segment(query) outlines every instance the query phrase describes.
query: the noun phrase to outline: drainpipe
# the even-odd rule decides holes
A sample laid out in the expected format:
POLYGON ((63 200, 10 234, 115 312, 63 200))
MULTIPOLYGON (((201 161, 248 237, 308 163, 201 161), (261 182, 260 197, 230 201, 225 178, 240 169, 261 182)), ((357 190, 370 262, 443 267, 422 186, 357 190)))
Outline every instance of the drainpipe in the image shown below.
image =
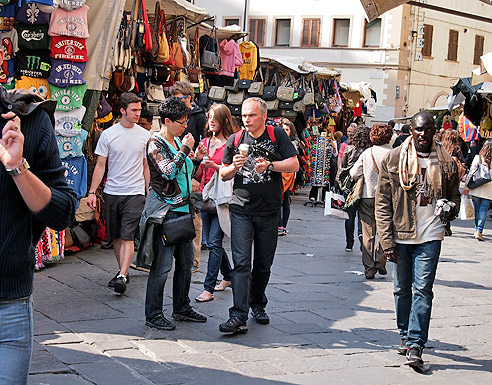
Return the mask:
POLYGON ((409 104, 410 100, 411 86, 412 71, 414 59, 415 56, 418 36, 418 22, 419 8, 414 6, 413 5, 414 13, 412 32, 412 36, 410 53, 409 72, 408 81, 407 98, 405 107, 406 111, 405 112, 405 116, 408 112, 409 104))
POLYGON ((249 4, 248 0, 244 0, 244 6, 243 23, 243 31, 247 31, 246 26, 247 28, 247 16, 248 12, 249 4))

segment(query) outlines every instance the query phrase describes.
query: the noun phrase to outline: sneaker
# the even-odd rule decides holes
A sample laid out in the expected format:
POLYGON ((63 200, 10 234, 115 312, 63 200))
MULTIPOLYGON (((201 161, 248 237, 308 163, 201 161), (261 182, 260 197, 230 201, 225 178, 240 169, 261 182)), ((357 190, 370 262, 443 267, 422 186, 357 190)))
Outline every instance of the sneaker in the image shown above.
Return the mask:
POLYGON ((477 231, 476 231, 474 235, 474 238, 480 241, 483 241, 484 240, 483 235, 481 232, 477 231))
MULTIPOLYGON (((114 288, 114 285, 117 280, 119 275, 120 275, 120 272, 119 272, 109 281, 108 286, 108 288, 114 288)), ((130 277, 129 272, 126 277, 127 282, 126 282, 127 284, 130 283, 130 277)))
POLYGON ((269 316, 268 316, 263 308, 257 308, 253 309, 252 307, 252 314, 258 324, 263 324, 265 325, 270 323, 269 316))
POLYGON ((239 317, 230 317, 225 323, 221 323, 219 326, 219 331, 225 333, 244 333, 248 331, 246 324, 246 319, 242 319, 239 317))
POLYGON ((407 348, 406 356, 406 360, 407 358, 406 364, 412 367, 422 368, 424 362, 422 358, 422 352, 423 348, 418 346, 414 347, 407 348))
POLYGON ((163 314, 159 313, 151 319, 147 319, 146 322, 147 326, 161 330, 174 330, 176 327, 172 322, 165 318, 163 314))
POLYGON ((348 246, 346 246, 345 251, 348 252, 352 252, 353 250, 353 248, 348 246))
POLYGON ((198 322, 206 322, 208 318, 196 312, 190 307, 189 309, 184 312, 180 313, 174 313, 173 311, 172 317, 177 320, 181 321, 198 322))
POLYGON ((406 355, 408 349, 407 344, 408 340, 404 338, 402 338, 400 343, 397 347, 397 353, 401 355, 406 355))
POLYGON ((112 249, 114 248, 113 243, 114 242, 110 241, 103 245, 101 245, 100 249, 107 250, 112 249))
POLYGON ((114 283, 114 290, 115 292, 120 294, 124 294, 126 290, 128 281, 127 277, 121 274, 120 273, 117 277, 116 281, 114 283))

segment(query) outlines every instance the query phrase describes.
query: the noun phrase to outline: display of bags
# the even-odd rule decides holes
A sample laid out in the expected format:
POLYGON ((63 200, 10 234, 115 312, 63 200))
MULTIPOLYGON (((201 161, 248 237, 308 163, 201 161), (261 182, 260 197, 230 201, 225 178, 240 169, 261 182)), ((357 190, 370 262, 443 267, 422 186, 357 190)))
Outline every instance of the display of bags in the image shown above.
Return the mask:
POLYGON ((244 100, 245 96, 244 91, 239 91, 241 92, 228 92, 227 97, 227 103, 231 105, 241 105, 244 100))
POLYGON ((474 212, 474 206, 472 198, 467 194, 468 195, 463 195, 461 198, 459 214, 460 214, 460 219, 463 220, 473 220, 475 219, 474 212))
POLYGON ((224 101, 226 98, 226 90, 222 87, 216 86, 212 86, 209 91, 208 95, 211 100, 216 101, 224 101))
POLYGON ((336 193, 332 191, 327 191, 326 193, 324 213, 325 216, 330 216, 334 218, 341 219, 348 219, 349 217, 344 207, 345 205, 345 198, 340 194, 336 193))
POLYGON ((241 114, 241 105, 231 105, 229 107, 231 114, 232 115, 236 116, 240 116, 241 114))
POLYGON ((289 102, 285 101, 279 100, 279 109, 282 109, 293 110, 293 107, 295 103, 292 101, 289 102))
POLYGON ((469 179, 466 185, 467 188, 472 189, 476 188, 485 184, 491 182, 490 172, 487 163, 480 157, 481 162, 476 169, 469 179))
POLYGON ((162 85, 158 85, 147 82, 146 85, 146 92, 147 98, 149 101, 160 102, 164 101, 165 99, 164 91, 162 85))
POLYGON ((248 90, 251 84, 251 80, 247 79, 242 79, 238 81, 238 89, 241 90, 248 90))
POLYGON ((280 86, 277 91, 277 97, 280 101, 291 102, 294 100, 294 87, 280 86))
POLYGON ((281 112, 281 116, 285 118, 290 119, 292 120, 296 118, 297 114, 297 112, 293 110, 285 109, 281 109, 280 112, 281 112))
POLYGON ((276 99, 271 101, 266 101, 267 106, 267 110, 270 111, 274 111, 278 109, 279 105, 279 101, 280 100, 276 99))

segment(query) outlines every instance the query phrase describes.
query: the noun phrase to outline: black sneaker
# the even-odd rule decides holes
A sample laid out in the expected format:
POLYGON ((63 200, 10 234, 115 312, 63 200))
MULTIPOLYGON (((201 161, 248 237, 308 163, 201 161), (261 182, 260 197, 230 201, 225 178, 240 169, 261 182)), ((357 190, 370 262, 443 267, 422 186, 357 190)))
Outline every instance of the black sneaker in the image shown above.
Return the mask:
POLYGON ((265 325, 270 323, 269 316, 268 316, 263 308, 252 308, 252 314, 258 324, 263 324, 265 325))
POLYGON ((408 349, 407 344, 408 340, 403 338, 402 338, 400 343, 397 347, 397 353, 401 355, 406 355, 408 349))
MULTIPOLYGON (((115 276, 115 277, 110 280, 108 284, 108 288, 114 288, 114 285, 120 274, 120 272, 118 272, 115 276)), ((126 281, 127 285, 130 281, 130 277, 129 272, 126 277, 127 283, 126 281)))
POLYGON ((176 327, 172 322, 165 318, 163 314, 161 313, 155 316, 151 319, 146 319, 146 324, 147 326, 161 330, 174 330, 176 327))
POLYGON ((226 322, 219 325, 219 331, 225 333, 244 333, 248 331, 248 329, 246 325, 246 320, 239 317, 230 317, 226 322))
POLYGON ((418 368, 422 368, 424 363, 424 362, 422 358, 422 352, 423 348, 421 347, 411 347, 407 350, 406 355, 406 360, 407 358, 406 364, 412 367, 418 368))
POLYGON ((189 309, 184 312, 180 313, 174 313, 173 311, 172 317, 177 320, 181 321, 198 322, 206 322, 208 318, 196 312, 190 307, 189 309))
POLYGON ((125 276, 120 274, 116 279, 115 283, 114 284, 114 290, 116 293, 123 294, 125 293, 127 286, 128 280, 125 276))

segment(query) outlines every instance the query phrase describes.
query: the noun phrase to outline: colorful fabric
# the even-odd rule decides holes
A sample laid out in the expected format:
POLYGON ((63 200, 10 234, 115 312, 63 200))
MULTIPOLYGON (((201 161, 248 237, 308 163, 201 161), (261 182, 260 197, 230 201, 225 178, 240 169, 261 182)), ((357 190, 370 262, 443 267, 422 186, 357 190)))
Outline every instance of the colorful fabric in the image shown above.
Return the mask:
POLYGON ((49 55, 50 54, 49 50, 37 50, 21 49, 16 56, 15 64, 16 74, 18 77, 23 76, 45 79, 49 77, 51 69, 51 63, 49 55))
POLYGON ((76 136, 69 137, 58 135, 56 137, 58 147, 61 159, 72 157, 76 158, 77 157, 83 156, 82 148, 84 143, 87 138, 88 134, 86 130, 81 130, 80 134, 76 136))
POLYGON ((50 39, 48 33, 48 25, 32 25, 20 23, 15 27, 18 32, 18 42, 19 48, 29 49, 44 50, 50 50, 50 39))
POLYGON ((64 259, 65 239, 65 230, 60 232, 47 228, 46 229, 37 245, 36 252, 36 268, 40 269, 45 267, 44 263, 51 263, 58 262, 64 259))
POLYGON ((87 84, 75 86, 71 86, 68 88, 61 88, 54 85, 50 83, 51 95, 51 99, 56 100, 57 104, 56 110, 61 111, 70 111, 81 107, 82 105, 84 95, 87 89, 87 84))
POLYGON ((23 1, 21 6, 18 10, 16 18, 19 22, 32 25, 37 25, 48 24, 50 21, 50 14, 45 13, 41 11, 36 3, 27 3, 23 1))
POLYGON ((240 51, 242 56, 243 64, 239 69, 240 79, 244 80, 245 79, 253 80, 257 67, 257 57, 258 51, 256 46, 253 42, 246 41, 239 44, 240 51))
POLYGON ((59 7, 65 10, 70 11, 75 10, 81 7, 85 4, 86 0, 59 0, 59 7))
POLYGON ((9 83, 13 80, 15 69, 15 61, 14 57, 15 53, 19 50, 18 45, 18 35, 16 30, 10 30, 12 31, 0 32, 1 43, 4 54, 4 60, 0 67, 0 83, 9 83))
POLYGON ((79 135, 82 129, 82 120, 87 109, 83 106, 82 107, 71 111, 57 111, 54 113, 55 125, 55 130, 56 134, 64 136, 75 136, 79 135))
POLYGON ((480 137, 480 135, 477 128, 462 112, 458 120, 458 130, 460 135, 465 142, 470 142, 474 140, 478 140, 480 137))
POLYGON ((82 7, 72 11, 67 11, 61 8, 59 8, 53 12, 50 23, 49 32, 50 36, 68 36, 80 38, 85 38, 89 37, 87 17, 89 6, 83 5, 82 7))
POLYGON ((46 100, 50 99, 51 94, 48 82, 46 79, 35 78, 23 76, 15 82, 15 88, 20 89, 25 89, 30 91, 38 95, 46 100))
POLYGON ((73 37, 57 36, 53 36, 51 40, 51 57, 55 59, 63 59, 78 62, 84 62, 88 61, 88 57, 87 48, 85 43, 85 39, 77 38, 73 37))
POLYGON ((77 85, 81 85, 87 83, 83 80, 82 76, 85 69, 85 63, 71 62, 62 60, 52 59, 52 70, 50 75, 48 79, 49 83, 60 87, 67 86, 77 85))

